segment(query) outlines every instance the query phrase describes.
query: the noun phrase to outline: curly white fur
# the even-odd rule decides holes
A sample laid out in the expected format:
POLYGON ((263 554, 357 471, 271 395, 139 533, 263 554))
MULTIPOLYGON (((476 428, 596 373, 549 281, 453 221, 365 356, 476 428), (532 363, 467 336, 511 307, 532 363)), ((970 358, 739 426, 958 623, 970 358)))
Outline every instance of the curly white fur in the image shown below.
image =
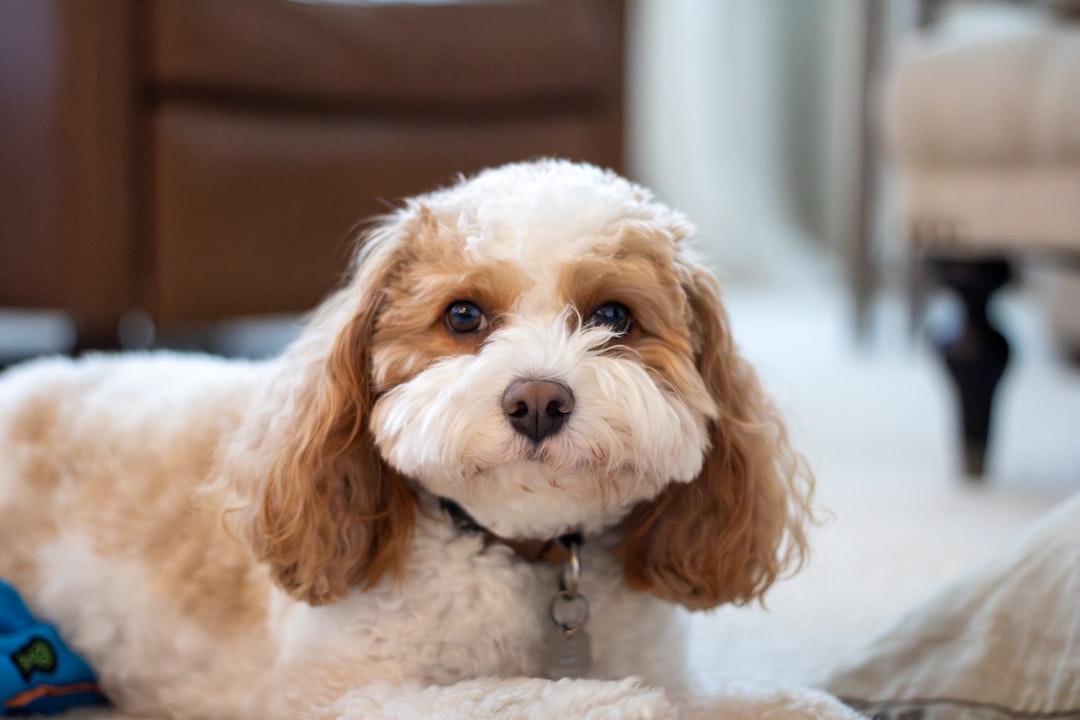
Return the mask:
POLYGON ((545 161, 503 167, 411 201, 369 233, 347 283, 315 312, 300 338, 279 358, 257 363, 161 353, 37 361, 0 378, 0 576, 15 582, 35 612, 54 623, 97 670, 106 691, 122 711, 176 717, 675 717, 685 689, 675 602, 695 609, 753 600, 801 557, 810 483, 767 400, 731 342, 715 282, 686 248, 690 225, 635 184, 589 166, 545 161), (551 536, 571 528, 585 529, 583 592, 590 600, 594 680, 540 681, 557 567, 524 561, 508 547, 456 529, 439 508, 438 498, 452 498, 489 529, 508 537, 551 536), (514 431, 499 402, 507 385, 519 379, 558 380, 573 389, 574 407, 562 430, 538 442, 514 431), (486 317, 480 332, 458 334, 447 327, 443 312, 454 301, 476 302, 486 317), (593 310, 608 301, 627 307, 635 322, 626 335, 592 321, 593 310))

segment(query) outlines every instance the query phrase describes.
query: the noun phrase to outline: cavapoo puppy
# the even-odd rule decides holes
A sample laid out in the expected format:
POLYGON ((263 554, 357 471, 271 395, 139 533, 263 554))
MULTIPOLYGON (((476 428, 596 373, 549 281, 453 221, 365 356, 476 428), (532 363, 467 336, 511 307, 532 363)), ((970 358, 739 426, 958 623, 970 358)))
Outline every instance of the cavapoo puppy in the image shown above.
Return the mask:
POLYGON ((251 362, 162 352, 34 361, 0 375, 0 575, 90 663, 107 695, 125 713, 194 718, 399 717, 562 717, 611 710, 615 717, 668 717, 685 689, 675 605, 697 610, 756 600, 781 574, 802 564, 811 481, 752 370, 734 347, 715 278, 693 257, 687 220, 626 179, 590 166, 549 160, 504 166, 409 201, 366 234, 346 281, 312 315, 297 340, 274 360, 251 362))

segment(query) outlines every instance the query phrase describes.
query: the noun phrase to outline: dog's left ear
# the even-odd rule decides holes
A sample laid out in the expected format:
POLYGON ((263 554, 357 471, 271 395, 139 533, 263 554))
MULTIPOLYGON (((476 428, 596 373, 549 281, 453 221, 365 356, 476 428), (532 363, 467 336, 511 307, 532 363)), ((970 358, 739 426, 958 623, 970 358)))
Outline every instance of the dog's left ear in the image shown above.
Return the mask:
POLYGON ((628 585, 693 609, 706 609, 725 603, 744 604, 760 597, 784 570, 801 566, 807 553, 804 527, 811 515, 809 504, 813 481, 801 457, 792 450, 777 412, 763 392, 751 366, 738 354, 733 342, 715 278, 693 260, 680 260, 684 287, 693 317, 691 327, 698 371, 719 411, 710 429, 711 445, 698 478, 688 483, 672 483, 657 497, 636 507, 625 521, 619 548, 628 585))

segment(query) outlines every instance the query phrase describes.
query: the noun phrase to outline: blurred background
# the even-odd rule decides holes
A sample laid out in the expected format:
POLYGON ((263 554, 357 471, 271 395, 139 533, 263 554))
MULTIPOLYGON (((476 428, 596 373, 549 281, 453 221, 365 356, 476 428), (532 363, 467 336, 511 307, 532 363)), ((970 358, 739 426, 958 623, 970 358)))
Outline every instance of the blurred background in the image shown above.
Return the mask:
POLYGON ((815 531, 816 558, 807 571, 776 589, 769 610, 732 608, 698 619, 692 652, 703 678, 753 675, 809 683, 945 579, 977 560, 1080 485, 1080 3, 1068 0, 543 0, 394 2, 323 0, 3 0, 0 11, 0 362, 10 363, 42 353, 160 347, 254 356, 274 353, 295 334, 299 319, 341 278, 358 224, 404 198, 489 165, 549 154, 617 168, 690 216, 700 229, 700 250, 724 283, 736 337, 789 418, 795 440, 816 472, 825 523, 815 531))

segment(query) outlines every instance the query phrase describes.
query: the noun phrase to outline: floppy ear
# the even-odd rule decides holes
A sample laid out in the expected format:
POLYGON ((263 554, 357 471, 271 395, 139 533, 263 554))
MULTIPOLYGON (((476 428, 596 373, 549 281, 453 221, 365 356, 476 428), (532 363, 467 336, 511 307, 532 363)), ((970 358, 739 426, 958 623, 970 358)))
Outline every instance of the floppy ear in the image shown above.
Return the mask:
POLYGON ((257 398, 246 446, 236 456, 256 474, 240 492, 249 496, 238 520, 258 557, 269 564, 275 582, 295 597, 314 605, 338 600, 354 585, 371 586, 386 574, 400 571, 414 523, 415 499, 410 489, 380 457, 367 427, 373 401, 371 385, 371 338, 385 287, 400 257, 398 250, 404 234, 403 215, 394 216, 368 236, 349 282, 323 303, 279 363, 277 381, 265 398, 257 398))
POLYGON ((658 497, 635 508, 625 522, 619 548, 628 584, 693 609, 706 609, 725 603, 744 604, 760 597, 784 570, 804 563, 806 548, 804 525, 810 518, 809 500, 814 483, 800 456, 792 451, 777 412, 760 388, 754 370, 735 350, 715 277, 691 261, 684 261, 684 285, 693 317, 691 329, 695 343, 696 367, 719 411, 710 429, 711 446, 699 476, 689 483, 671 483, 658 497))

